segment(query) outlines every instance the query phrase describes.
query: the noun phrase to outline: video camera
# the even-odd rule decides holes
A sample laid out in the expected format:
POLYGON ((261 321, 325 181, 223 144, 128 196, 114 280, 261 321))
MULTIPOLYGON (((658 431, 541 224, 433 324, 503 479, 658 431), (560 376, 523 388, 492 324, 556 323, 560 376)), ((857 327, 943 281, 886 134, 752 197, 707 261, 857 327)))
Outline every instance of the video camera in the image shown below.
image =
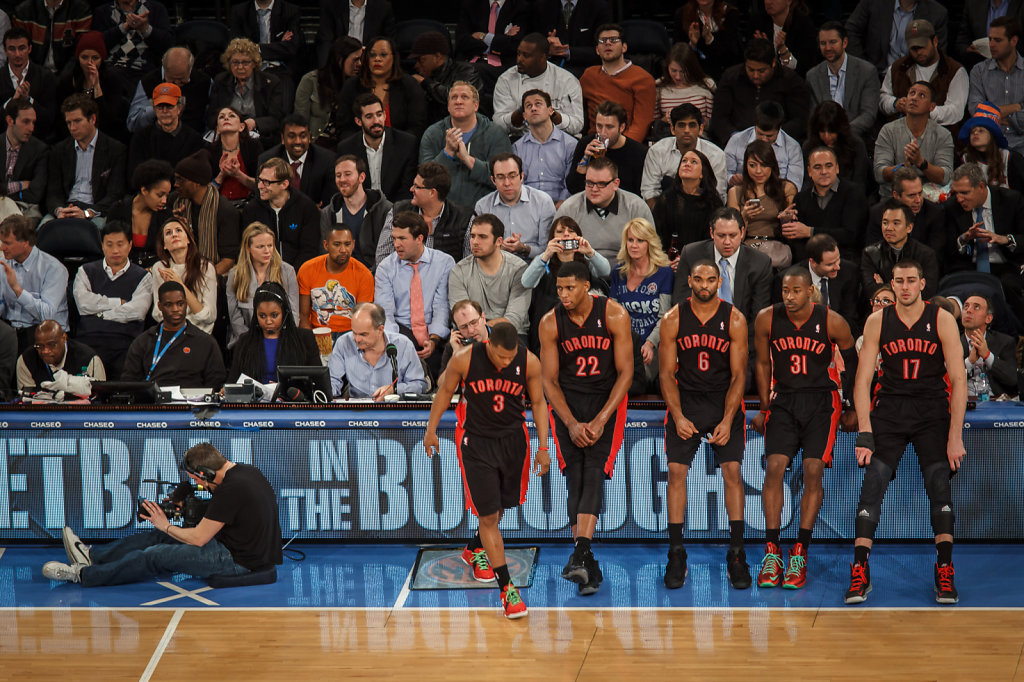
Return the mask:
MULTIPOLYGON (((198 497, 191 481, 185 481, 173 486, 169 496, 156 503, 171 521, 181 520, 181 526, 187 528, 197 526, 204 517, 209 505, 209 500, 198 497)), ((144 516, 143 498, 138 499, 138 520, 143 521, 147 520, 144 516)))

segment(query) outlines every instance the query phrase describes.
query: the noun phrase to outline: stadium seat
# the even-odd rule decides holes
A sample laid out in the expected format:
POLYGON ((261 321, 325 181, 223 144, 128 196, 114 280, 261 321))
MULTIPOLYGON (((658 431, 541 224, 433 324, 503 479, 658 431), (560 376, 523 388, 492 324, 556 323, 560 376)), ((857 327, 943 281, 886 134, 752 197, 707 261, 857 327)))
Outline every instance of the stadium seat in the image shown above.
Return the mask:
POLYGON ((447 27, 441 22, 430 19, 413 19, 395 23, 396 44, 404 67, 411 51, 413 43, 417 36, 425 32, 436 31, 448 37, 451 49, 451 39, 447 27))
POLYGON ((626 57, 634 63, 648 71, 656 79, 661 76, 662 64, 672 44, 671 38, 668 30, 662 22, 643 19, 632 19, 621 22, 628 51, 626 57))
POLYGON ((230 41, 231 37, 230 32, 226 24, 220 22, 208 20, 194 20, 184 22, 177 26, 175 33, 178 42, 187 44, 195 57, 195 65, 204 70, 211 76, 223 70, 220 60, 220 56, 230 41))
POLYGON ((36 247, 67 264, 68 262, 80 264, 103 257, 99 229, 92 221, 80 218, 62 218, 49 221, 38 226, 36 232, 36 247))

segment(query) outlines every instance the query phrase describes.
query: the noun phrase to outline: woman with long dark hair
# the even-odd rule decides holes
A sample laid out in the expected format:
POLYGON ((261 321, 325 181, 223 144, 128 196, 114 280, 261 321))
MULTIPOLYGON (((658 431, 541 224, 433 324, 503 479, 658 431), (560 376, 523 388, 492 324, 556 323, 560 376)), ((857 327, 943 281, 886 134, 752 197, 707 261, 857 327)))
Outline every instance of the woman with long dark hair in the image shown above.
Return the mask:
POLYGON ((165 281, 176 281, 184 287, 188 309, 186 319, 204 332, 211 333, 217 317, 217 274, 213 264, 202 256, 189 228, 176 218, 172 217, 163 224, 156 245, 157 260, 150 269, 153 280, 154 304, 152 314, 157 323, 163 320, 158 307, 158 290, 165 281))
POLYGON ((789 246, 781 241, 782 237, 781 226, 784 215, 791 212, 797 189, 794 183, 781 177, 776 157, 771 144, 762 140, 754 140, 745 150, 741 183, 729 189, 727 205, 740 211, 746 226, 746 243, 772 257, 773 266, 777 268, 788 267, 792 261, 792 253, 789 246))
POLYGON ((107 220, 119 220, 132 225, 132 249, 130 255, 131 261, 143 267, 149 268, 157 258, 156 251, 156 242, 160 238, 161 228, 170 214, 167 205, 167 199, 173 188, 174 168, 164 160, 151 159, 140 164, 132 174, 131 183, 133 194, 111 206, 107 216, 107 220))
POLYGON ((990 186, 1008 188, 1020 192, 1024 189, 1024 157, 1016 151, 1011 150, 999 122, 1000 113, 998 108, 987 102, 981 102, 972 116, 961 126, 957 143, 957 155, 958 165, 969 162, 976 162, 982 169, 990 186))
POLYGON ((256 188, 256 177, 258 166, 258 159, 263 150, 261 142, 250 135, 243 120, 243 114, 231 106, 223 106, 217 114, 214 140, 208 144, 207 149, 214 177, 213 184, 219 188, 221 196, 238 205, 244 204, 256 188))
POLYGON ((739 31, 740 12, 724 0, 689 0, 676 11, 674 23, 675 42, 685 42, 696 52, 703 68, 714 79, 719 78, 726 67, 742 62, 742 44, 739 31))
POLYGON ((309 119, 311 140, 333 150, 340 140, 333 123, 334 117, 338 109, 341 91, 345 82, 358 74, 361 64, 364 48, 360 41, 348 35, 335 40, 331 45, 326 62, 319 68, 306 73, 299 82, 296 92, 294 111, 309 119))
POLYGON ((228 374, 228 382, 237 382, 240 375, 244 374, 262 383, 276 381, 277 366, 321 366, 320 353, 312 332, 298 327, 285 290, 279 283, 267 281, 258 287, 253 297, 253 316, 247 333, 241 337, 235 346, 231 368, 228 374))
POLYGON ((717 179, 707 157, 700 151, 692 150, 684 153, 669 189, 656 199, 652 212, 661 240, 662 248, 668 256, 673 270, 677 266, 679 254, 683 246, 707 238, 710 215, 724 204, 717 190, 717 179))
POLYGON ((377 37, 370 41, 363 55, 358 78, 349 79, 342 88, 338 110, 335 117, 335 121, 342 136, 359 131, 354 121, 353 104, 359 94, 371 92, 382 101, 385 115, 385 125, 421 137, 427 125, 425 95, 419 83, 401 69, 397 47, 392 39, 385 37, 377 37))
POLYGON ((673 109, 681 104, 688 103, 692 104, 700 111, 704 121, 711 121, 715 84, 706 74, 701 66, 696 53, 688 43, 681 42, 673 45, 665 58, 663 76, 656 82, 656 120, 671 126, 670 114, 673 109))
POLYGON ((841 105, 831 100, 827 100, 820 103, 812 113, 808 123, 808 135, 803 147, 805 157, 815 148, 822 145, 827 146, 835 152, 839 166, 839 178, 855 182, 868 190, 867 183, 872 180, 868 163, 867 151, 863 141, 852 133, 847 113, 841 105))

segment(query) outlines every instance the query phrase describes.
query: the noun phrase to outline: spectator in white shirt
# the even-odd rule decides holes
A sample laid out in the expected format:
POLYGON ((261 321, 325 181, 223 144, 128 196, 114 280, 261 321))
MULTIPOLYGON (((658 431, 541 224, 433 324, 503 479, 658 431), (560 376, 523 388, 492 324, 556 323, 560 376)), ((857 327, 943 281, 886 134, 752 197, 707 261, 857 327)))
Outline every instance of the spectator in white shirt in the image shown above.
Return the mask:
POLYGON ((715 174, 718 193, 724 202, 728 188, 725 153, 715 145, 702 137, 704 129, 704 119, 701 112, 693 103, 683 103, 672 109, 670 116, 673 136, 660 140, 650 147, 645 160, 641 186, 641 195, 652 209, 657 197, 663 192, 676 176, 682 156, 688 151, 697 150, 706 156, 715 174))
POLYGON ((552 121, 559 128, 574 136, 582 130, 584 121, 582 90, 578 79, 568 71, 548 61, 550 47, 546 37, 538 32, 526 35, 519 45, 517 53, 517 65, 501 74, 495 84, 493 96, 494 122, 515 136, 525 131, 526 123, 521 105, 523 93, 533 89, 541 89, 551 95, 553 108, 552 121))

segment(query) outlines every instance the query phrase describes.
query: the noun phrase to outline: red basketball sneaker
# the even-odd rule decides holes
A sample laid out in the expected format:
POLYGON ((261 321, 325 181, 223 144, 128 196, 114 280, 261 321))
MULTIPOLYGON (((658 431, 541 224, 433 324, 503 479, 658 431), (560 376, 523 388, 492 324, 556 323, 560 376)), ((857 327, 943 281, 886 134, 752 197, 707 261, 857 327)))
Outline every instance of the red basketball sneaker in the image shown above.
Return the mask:
POLYGON ((474 551, 467 546, 463 551, 461 557, 462 561, 472 568, 473 575, 474 579, 480 582, 488 582, 496 580, 493 570, 490 565, 485 550, 481 548, 474 551))
POLYGON ((500 595, 505 617, 509 619, 516 619, 524 617, 528 614, 527 608, 514 584, 510 583, 501 590, 500 595))
POLYGON ((788 568, 785 574, 783 583, 783 587, 787 589, 800 589, 805 585, 807 573, 806 567, 807 551, 805 545, 798 542, 793 545, 790 551, 788 568))

